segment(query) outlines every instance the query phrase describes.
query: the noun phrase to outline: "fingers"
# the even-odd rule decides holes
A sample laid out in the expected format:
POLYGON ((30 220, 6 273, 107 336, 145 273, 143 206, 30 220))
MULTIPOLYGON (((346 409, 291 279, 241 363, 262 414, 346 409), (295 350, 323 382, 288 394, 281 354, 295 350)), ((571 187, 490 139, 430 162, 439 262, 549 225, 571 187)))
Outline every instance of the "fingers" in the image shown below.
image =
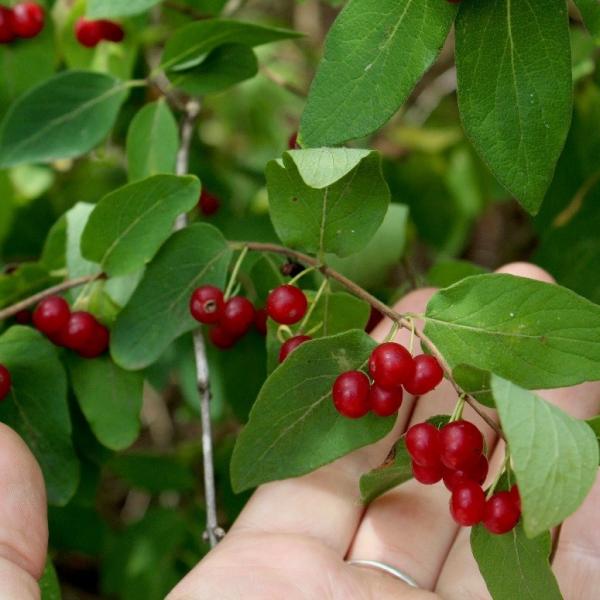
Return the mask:
MULTIPOLYGON (((442 482, 432 486, 425 486, 413 480, 384 495, 371 504, 359 528, 350 553, 352 558, 366 558, 389 563, 410 574, 422 588, 433 589, 448 553, 452 547, 459 528, 451 517, 449 511, 449 493, 442 482)), ((440 387, 430 394, 420 397, 408 426, 427 420, 434 415, 451 413, 457 401, 456 391, 445 381, 440 387)), ((500 271, 520 276, 548 280, 548 275, 537 267, 523 263, 515 263, 504 268, 500 271)), ((494 431, 467 405, 463 416, 477 425, 484 435, 488 449, 492 451, 497 441, 494 431)), ((495 418, 494 411, 486 411, 490 417, 495 418)))
MULTIPOLYGON (((270 483, 260 487, 255 493, 231 530, 230 535, 250 529, 257 531, 281 532, 306 535, 320 540, 343 556, 347 551, 363 512, 361 504, 358 483, 360 476, 383 462, 398 435, 399 428, 403 427, 411 411, 411 401, 409 398, 402 407, 396 428, 383 441, 350 454, 337 461, 303 477, 270 483)), ((406 312, 422 312, 432 291, 420 290, 409 294, 399 305, 397 309, 406 312)), ((387 320, 379 326, 374 334, 375 339, 384 339, 392 324, 387 320)), ((408 332, 402 332, 404 343, 408 342, 408 332)))
POLYGON ((45 487, 40 469, 32 454, 18 435, 4 424, 0 425, 0 600, 31 600, 39 598, 39 589, 36 581, 43 572, 47 548, 48 533, 47 528, 45 487))

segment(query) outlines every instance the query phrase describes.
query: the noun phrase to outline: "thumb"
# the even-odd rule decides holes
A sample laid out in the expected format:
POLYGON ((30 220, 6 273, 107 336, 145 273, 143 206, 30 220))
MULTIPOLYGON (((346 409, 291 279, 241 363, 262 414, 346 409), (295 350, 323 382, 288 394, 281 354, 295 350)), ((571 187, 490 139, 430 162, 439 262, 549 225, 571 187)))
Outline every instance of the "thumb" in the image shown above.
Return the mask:
POLYGON ((0 600, 36 600, 41 596, 37 582, 43 571, 47 548, 48 531, 45 487, 41 470, 29 449, 23 441, 12 429, 0 423, 0 600))

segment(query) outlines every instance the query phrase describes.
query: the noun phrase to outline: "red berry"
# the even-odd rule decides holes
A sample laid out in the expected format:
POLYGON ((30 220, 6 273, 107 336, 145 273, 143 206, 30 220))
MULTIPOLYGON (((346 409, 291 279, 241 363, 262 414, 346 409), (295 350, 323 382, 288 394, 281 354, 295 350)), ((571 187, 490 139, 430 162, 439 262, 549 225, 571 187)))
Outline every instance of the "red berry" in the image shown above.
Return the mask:
POLYGON ((376 415, 383 417, 387 417, 397 413, 402 403, 403 397, 403 391, 401 387, 390 389, 383 388, 376 384, 371 387, 369 401, 371 409, 376 415))
POLYGON ((31 323, 32 319, 32 312, 26 309, 20 311, 15 314, 15 320, 18 324, 22 325, 26 325, 31 323))
POLYGON ((509 492, 496 492, 486 503, 483 519, 483 523, 487 530, 495 534, 503 534, 512 530, 516 525, 520 517, 520 511, 514 500, 513 495, 509 492))
POLYGON ((511 487, 510 491, 509 492, 515 504, 519 511, 521 511, 521 499, 519 489, 517 485, 516 484, 511 487))
POLYGON ((440 457, 443 464, 450 469, 455 469, 467 468, 477 463, 483 451, 484 440, 482 435, 478 428, 470 422, 463 420, 459 420, 446 424, 440 431, 440 457))
POLYGON ((209 337, 214 346, 222 350, 228 349, 234 346, 237 340, 236 336, 230 334, 222 325, 218 324, 210 329, 209 333, 209 337))
POLYGON ((406 437, 406 446, 409 453, 414 462, 421 466, 430 467, 436 467, 440 466, 439 430, 433 425, 429 423, 424 422, 412 426, 407 432, 406 437))
POLYGON ((219 211, 220 205, 220 199, 216 196, 212 194, 205 190, 202 190, 201 194, 199 199, 198 206, 201 212, 206 216, 210 216, 214 214, 219 211))
POLYGON ((256 309, 254 322, 256 330, 262 335, 265 336, 267 333, 267 320, 268 316, 267 312, 265 308, 256 309))
POLYGON ((62 298, 58 296, 49 296, 40 302, 33 314, 33 322, 35 327, 41 332, 49 336, 57 333, 65 327, 70 317, 70 309, 68 303, 62 298))
POLYGON ((4 365, 0 364, 0 401, 4 400, 8 395, 11 389, 12 385, 12 381, 10 373, 8 369, 4 365))
POLYGON ((253 324, 255 312, 252 304, 246 297, 236 296, 227 301, 224 307, 220 324, 229 334, 235 337, 239 337, 245 334, 253 324))
POLYGON ((302 319, 306 313, 308 305, 307 299, 304 293, 297 287, 290 285, 282 285, 275 289, 269 294, 266 307, 269 315, 277 323, 289 325, 296 323, 302 319))
POLYGON ((18 37, 25 38, 32 38, 37 36, 42 30, 44 26, 45 16, 43 7, 34 2, 21 2, 13 7, 11 18, 11 26, 14 32, 18 37))
POLYGON ((85 345, 78 350, 79 355, 85 358, 92 359, 100 356, 108 350, 109 345, 110 333, 108 329, 100 323, 96 323, 96 325, 93 336, 89 339, 85 345))
POLYGON ((454 470, 444 467, 443 472, 443 477, 446 487, 451 491, 459 484, 466 480, 475 482, 482 485, 487 477, 489 466, 487 458, 482 454, 475 464, 466 468, 454 470))
POLYGON ((450 502, 451 513, 454 520, 459 524, 463 526, 472 526, 480 522, 483 518, 485 506, 485 496, 481 486, 472 481, 464 481, 454 488, 450 502))
POLYGON ((333 401, 336 409, 342 415, 354 419, 359 418, 367 414, 369 410, 369 399, 370 383, 368 377, 363 373, 359 371, 349 371, 342 374, 335 380, 332 391, 333 401))
POLYGON ((281 363, 297 348, 304 343, 313 339, 309 336, 303 335, 298 335, 300 336, 295 336, 287 340, 281 347, 279 355, 279 363, 281 363))
POLYGON ((15 39, 16 35, 12 27, 12 10, 6 7, 0 6, 0 43, 9 43, 15 39))
POLYGON ((383 320, 383 315, 380 311, 373 307, 371 307, 369 320, 364 330, 369 333, 383 320))
POLYGON ((103 40, 103 30, 100 22, 98 21, 88 20, 82 17, 77 20, 75 27, 75 34, 77 39, 80 44, 88 48, 92 48, 98 45, 103 40))
POLYGON ((412 464, 413 477, 419 482, 426 485, 432 485, 438 482, 442 479, 442 468, 440 464, 430 467, 421 466, 413 461, 412 464))
POLYGON ((444 373, 439 363, 435 357, 423 354, 414 357, 414 370, 410 377, 405 381, 404 386, 407 391, 413 395, 422 395, 431 391, 442 381, 444 373))
POLYGON ((299 148, 298 141, 298 132, 293 132, 295 133, 291 134, 288 140, 288 149, 292 150, 297 149, 299 148))
POLYGON ((100 20, 98 22, 102 35, 102 39, 113 42, 118 43, 122 41, 125 37, 125 33, 121 25, 112 21, 108 20, 100 20))
POLYGON ((406 348, 394 342, 388 342, 380 345, 372 352, 369 361, 369 370, 376 383, 380 386, 388 389, 397 387, 401 385, 411 377, 414 370, 414 362, 412 357, 406 348))
POLYGON ((92 314, 84 311, 77 311, 72 313, 66 326, 59 337, 65 346, 71 350, 80 351, 84 351, 92 341, 95 334, 98 323, 92 314))
POLYGON ((223 292, 217 287, 210 285, 206 285, 196 289, 193 293, 190 300, 190 311, 193 317, 198 321, 205 324, 213 324, 218 322, 222 317, 225 304, 224 301, 223 292))

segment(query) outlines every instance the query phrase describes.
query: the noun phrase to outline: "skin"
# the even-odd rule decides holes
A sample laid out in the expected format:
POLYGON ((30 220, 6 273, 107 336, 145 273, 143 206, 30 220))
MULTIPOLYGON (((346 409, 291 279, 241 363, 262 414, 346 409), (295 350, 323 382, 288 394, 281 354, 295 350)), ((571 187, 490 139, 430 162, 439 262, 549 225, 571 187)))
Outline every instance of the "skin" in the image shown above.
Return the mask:
MULTIPOLYGON (((411 481, 385 494, 364 510, 359 502, 358 481, 362 473, 381 464, 395 440, 409 426, 436 414, 451 412, 456 398, 447 382, 417 402, 409 396, 402 405, 394 431, 383 441, 353 453, 307 476, 260 486, 224 540, 195 567, 171 593, 167 600, 260 600, 285 598, 289 600, 435 600, 482 600, 490 597, 469 549, 469 530, 457 527, 448 514, 448 492, 442 484, 427 487, 411 481), (379 560, 409 573, 423 589, 416 590, 390 576, 375 570, 346 565, 346 558, 379 560)), ((36 600, 40 597, 36 582, 43 570, 47 540, 46 505, 41 471, 25 444, 13 431, 0 424, 0 545, 0 600, 36 600)), ((597 522, 600 502, 600 478, 580 509, 563 524, 555 555, 553 567, 565 598, 592 598, 600 585, 600 538, 589 524, 597 522)), ((600 413, 600 383, 541 392, 545 398, 581 419, 600 413)), ((501 461, 502 450, 493 432, 469 409, 464 414, 484 431, 489 449, 493 448, 491 476, 501 461)), ((396 306, 399 311, 422 312, 434 289, 413 291, 396 306)), ((551 282, 550 275, 531 265, 519 263, 504 268, 500 271, 551 282)), ((383 323, 373 334, 379 341, 386 336, 390 323, 383 323)), ((398 342, 408 344, 407 332, 400 332, 398 342)))

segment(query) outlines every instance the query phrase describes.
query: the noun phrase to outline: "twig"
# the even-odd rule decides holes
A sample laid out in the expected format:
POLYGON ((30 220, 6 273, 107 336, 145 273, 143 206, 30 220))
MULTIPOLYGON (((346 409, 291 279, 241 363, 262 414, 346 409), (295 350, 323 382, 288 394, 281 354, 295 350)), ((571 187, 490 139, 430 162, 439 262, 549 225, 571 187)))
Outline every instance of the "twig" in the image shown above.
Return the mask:
MULTIPOLYGON (((229 243, 233 249, 241 249, 246 247, 250 250, 274 253, 284 255, 300 263, 318 268, 323 275, 337 281, 355 296, 362 299, 403 328, 413 331, 410 319, 398 313, 392 309, 358 285, 340 273, 321 263, 314 257, 276 244, 255 242, 246 242, 234 241, 229 243)), ((426 334, 414 328, 414 333, 437 359, 445 372, 446 376, 458 395, 463 395, 466 401, 473 409, 498 435, 504 439, 504 434, 498 426, 478 405, 476 400, 464 392, 452 377, 451 369, 441 354, 426 334)), ((411 318, 420 317, 417 315, 411 315, 411 318)))
POLYGON ((282 78, 281 76, 274 72, 266 66, 262 66, 259 71, 268 79, 278 86, 295 95, 303 99, 307 98, 307 93, 300 88, 282 78))
POLYGON ((45 298, 52 295, 58 294, 67 290, 87 284, 91 282, 105 278, 105 274, 95 274, 97 275, 85 276, 65 281, 21 301, 0 311, 0 321, 2 321, 16 315, 19 312, 33 306, 45 298))
MULTIPOLYGON (((210 408, 211 397, 209 371, 204 342, 201 332, 196 332, 193 337, 195 359, 197 374, 197 386, 200 398, 200 409, 202 433, 203 467, 206 508, 206 530, 205 534, 211 547, 215 546, 223 535, 223 531, 218 526, 213 455, 212 426, 210 408)), ((202 106, 199 100, 195 99, 188 102, 181 124, 181 145, 177 156, 176 171, 177 175, 184 175, 188 172, 190 148, 196 123, 202 106)), ((185 228, 187 224, 187 215, 184 213, 178 216, 175 226, 176 231, 185 228)))

